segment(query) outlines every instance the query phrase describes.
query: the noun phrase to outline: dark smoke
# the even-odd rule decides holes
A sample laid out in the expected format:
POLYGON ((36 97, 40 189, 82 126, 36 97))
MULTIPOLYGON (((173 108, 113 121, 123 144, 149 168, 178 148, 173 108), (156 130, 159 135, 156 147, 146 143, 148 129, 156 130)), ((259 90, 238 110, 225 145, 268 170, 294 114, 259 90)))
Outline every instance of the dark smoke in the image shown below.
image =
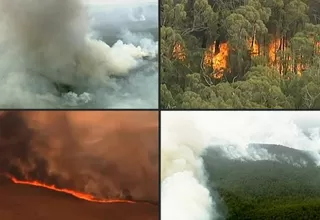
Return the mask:
POLYGON ((158 203, 158 129, 157 112, 47 112, 34 111, 30 112, 7 112, 0 113, 0 172, 10 174, 21 180, 36 180, 62 188, 67 188, 92 194, 98 198, 118 198, 148 201, 158 203))

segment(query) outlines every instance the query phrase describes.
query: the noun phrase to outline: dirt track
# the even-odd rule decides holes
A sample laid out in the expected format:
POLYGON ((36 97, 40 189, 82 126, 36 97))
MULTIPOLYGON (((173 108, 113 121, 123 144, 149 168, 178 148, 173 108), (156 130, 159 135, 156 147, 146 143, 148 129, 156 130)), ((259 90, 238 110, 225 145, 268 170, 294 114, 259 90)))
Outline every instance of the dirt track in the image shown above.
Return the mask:
POLYGON ((155 220, 159 219, 159 207, 154 205, 142 204, 131 204, 121 203, 101 204, 84 201, 73 197, 73 196, 37 187, 25 185, 15 184, 5 178, 0 176, 0 219, 3 220, 71 220, 80 220, 155 220))

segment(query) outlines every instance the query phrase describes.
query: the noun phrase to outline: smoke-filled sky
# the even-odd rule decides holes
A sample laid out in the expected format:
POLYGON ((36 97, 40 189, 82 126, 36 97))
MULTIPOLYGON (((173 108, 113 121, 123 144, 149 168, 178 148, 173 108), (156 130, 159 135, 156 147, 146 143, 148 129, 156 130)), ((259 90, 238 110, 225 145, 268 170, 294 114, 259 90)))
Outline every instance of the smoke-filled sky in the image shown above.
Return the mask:
POLYGON ((99 198, 120 198, 125 199, 128 195, 135 200, 158 202, 158 119, 157 112, 79 112, 74 111, 48 112, 27 111, 29 112, 2 112, 0 116, 0 172, 10 174, 23 180, 36 180, 49 184, 55 184, 60 188, 67 188, 91 194, 99 198))
MULTIPOLYGON (((162 216, 164 220, 182 219, 191 220, 195 219, 210 220, 220 219, 219 213, 216 210, 216 203, 215 198, 210 198, 210 193, 206 186, 206 176, 202 161, 202 156, 208 148, 221 147, 226 157, 233 159, 256 160, 275 160, 265 149, 253 149, 249 147, 249 143, 254 143, 277 144, 307 152, 316 164, 320 165, 320 111, 213 111, 167 112, 163 111, 161 115, 161 208, 162 216)), ((284 162, 290 163, 290 159, 283 155, 284 162)))
POLYGON ((82 0, 66 0, 62 1, 52 0, 0 0, 0 107, 9 108, 100 108, 156 108, 158 103, 158 6, 156 2, 124 1, 120 4, 108 4, 116 1, 103 1, 107 4, 102 4, 97 1, 93 4, 84 4, 82 0))

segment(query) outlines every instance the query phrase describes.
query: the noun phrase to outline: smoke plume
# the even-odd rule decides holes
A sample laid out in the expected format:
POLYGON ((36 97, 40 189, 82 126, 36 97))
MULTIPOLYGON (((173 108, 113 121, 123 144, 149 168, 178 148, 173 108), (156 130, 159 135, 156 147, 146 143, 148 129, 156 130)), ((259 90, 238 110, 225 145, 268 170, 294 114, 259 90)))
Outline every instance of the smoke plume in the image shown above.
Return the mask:
MULTIPOLYGON (((120 40, 111 47, 104 42, 92 37, 92 31, 90 27, 90 19, 87 8, 81 0, 0 0, 0 75, 2 83, 0 91, 2 95, 0 105, 4 107, 48 107, 73 106, 89 102, 94 95, 97 99, 105 99, 99 104, 100 108, 111 104, 106 102, 110 100, 106 98, 107 89, 114 91, 116 82, 112 77, 127 76, 144 63, 143 57, 157 57, 154 47, 150 48, 131 44, 125 44, 120 40), (73 92, 66 93, 61 96, 53 83, 59 83, 73 86, 73 92), (100 94, 103 87, 104 95, 100 94)), ((147 43, 152 44, 151 40, 147 43)))
POLYGON ((209 112, 162 112, 161 117, 161 190, 162 215, 164 220, 183 219, 221 219, 225 210, 219 210, 220 201, 216 192, 212 192, 212 182, 208 188, 206 182, 205 170, 202 164, 202 159, 209 149, 219 149, 225 157, 234 160, 269 160, 278 161, 300 167, 305 166, 309 157, 311 162, 320 165, 320 112, 260 111, 256 112, 248 111, 213 111, 209 112), (307 158, 297 158, 289 157, 285 154, 277 155, 271 153, 265 148, 259 147, 259 144, 271 144, 275 146, 284 146, 305 152, 307 158))
POLYGON ((215 208, 215 203, 210 196, 210 193, 206 186, 206 180, 202 162, 201 155, 208 142, 207 138, 204 133, 201 133, 201 128, 197 127, 196 121, 192 116, 187 113, 181 112, 163 112, 161 118, 161 206, 162 218, 166 220, 181 219, 192 220, 196 219, 209 220, 216 219, 219 215, 215 208))
MULTIPOLYGON (((210 133, 210 142, 207 147, 220 147, 226 157, 233 159, 258 160, 275 160, 274 156, 269 154, 265 149, 253 148, 249 147, 251 143, 281 145, 298 150, 307 152, 313 159, 315 163, 320 164, 320 132, 320 116, 319 112, 297 112, 289 111, 275 112, 263 111, 253 112, 249 111, 235 112, 226 112, 221 111, 217 112, 205 112, 197 116, 197 119, 203 132, 210 133)), ((288 160, 284 155, 283 160, 288 160)))
POLYGON ((48 184, 53 184, 60 188, 66 188, 91 194, 98 198, 129 199, 158 203, 158 130, 157 113, 153 112, 43 112, 30 111, 32 112, 1 112, 0 117, 0 172, 9 174, 21 180, 36 180, 48 184))

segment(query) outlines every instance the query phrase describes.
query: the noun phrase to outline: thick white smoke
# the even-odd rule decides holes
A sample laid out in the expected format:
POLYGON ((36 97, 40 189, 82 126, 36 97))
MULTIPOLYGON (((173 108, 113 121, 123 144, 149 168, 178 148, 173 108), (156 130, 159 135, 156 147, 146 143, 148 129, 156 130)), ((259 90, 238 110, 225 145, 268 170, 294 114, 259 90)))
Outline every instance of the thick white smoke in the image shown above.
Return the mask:
MULTIPOLYGON (((212 147, 221 147, 226 157, 233 159, 258 160, 277 160, 274 156, 269 154, 266 149, 250 148, 249 143, 255 143, 276 144, 299 150, 308 152, 315 162, 320 165, 320 112, 268 111, 210 111, 186 112, 170 111, 161 113, 161 195, 162 215, 165 220, 183 219, 192 220, 197 219, 201 220, 212 219, 216 219, 219 217, 215 208, 215 198, 210 198, 209 191, 206 187, 205 182, 204 170, 202 165, 201 156, 205 149, 212 147)), ((284 155, 282 160, 295 166, 303 166, 306 161, 302 161, 297 164, 290 158, 284 155)))
POLYGON ((319 134, 320 122, 320 112, 315 112, 273 111, 237 111, 233 112, 229 111, 219 111, 215 112, 202 112, 201 117, 197 117, 198 122, 203 131, 210 133, 210 145, 215 146, 220 145, 224 145, 225 155, 230 158, 237 159, 242 158, 252 160, 273 160, 273 156, 268 154, 266 150, 262 149, 253 149, 248 147, 250 143, 272 144, 276 144, 299 150, 307 151, 312 156, 316 163, 320 164, 320 138, 319 134))
POLYGON ((205 174, 204 176, 201 154, 208 142, 207 137, 201 132, 201 128, 197 127, 196 120, 192 116, 187 113, 179 112, 162 112, 161 123, 161 212, 163 220, 210 220, 215 219, 214 213, 214 203, 210 196, 210 192, 206 187, 205 174))
MULTIPOLYGON (((1 82, 0 91, 1 97, 0 106, 5 107, 69 107, 76 107, 81 103, 87 103, 91 101, 100 107, 119 106, 118 102, 125 102, 123 95, 123 89, 117 93, 117 87, 124 88, 111 77, 125 77, 132 80, 131 73, 145 63, 144 58, 156 59, 157 54, 156 47, 150 48, 143 42, 139 45, 135 45, 130 42, 126 44, 120 40, 111 47, 104 42, 93 37, 87 7, 98 7, 96 6, 85 6, 81 0, 0 0, 0 72, 1 82), (54 83, 60 83, 69 85, 83 92, 60 94, 54 83), (102 103, 96 103, 101 99, 102 103), (92 101, 94 95, 96 100, 92 101)), ((132 97, 135 101, 136 107, 150 107, 150 101, 139 104, 141 98, 136 91, 136 97, 132 97)), ((132 106, 133 102, 126 105, 132 106)), ((128 95, 133 91, 127 91, 128 95)))

